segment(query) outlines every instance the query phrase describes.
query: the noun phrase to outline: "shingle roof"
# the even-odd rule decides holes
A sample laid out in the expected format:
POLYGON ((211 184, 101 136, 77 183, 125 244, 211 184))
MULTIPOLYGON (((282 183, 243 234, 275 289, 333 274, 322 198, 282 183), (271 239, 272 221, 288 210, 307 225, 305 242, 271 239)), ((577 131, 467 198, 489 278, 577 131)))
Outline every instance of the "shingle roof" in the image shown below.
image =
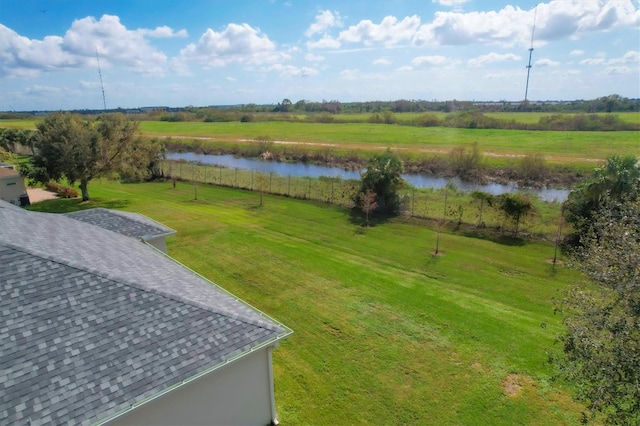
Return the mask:
POLYGON ((32 425, 69 423, 84 424, 95 422, 250 349, 285 337, 290 331, 166 256, 136 240, 60 215, 23 211, 0 201, 0 418, 11 424, 24 424, 29 420, 32 425))
POLYGON ((126 236, 148 240, 156 237, 174 235, 176 231, 152 220, 145 216, 139 214, 119 211, 102 208, 91 208, 93 209, 82 210, 66 214, 68 217, 88 223, 99 226, 105 229, 119 233, 126 236))

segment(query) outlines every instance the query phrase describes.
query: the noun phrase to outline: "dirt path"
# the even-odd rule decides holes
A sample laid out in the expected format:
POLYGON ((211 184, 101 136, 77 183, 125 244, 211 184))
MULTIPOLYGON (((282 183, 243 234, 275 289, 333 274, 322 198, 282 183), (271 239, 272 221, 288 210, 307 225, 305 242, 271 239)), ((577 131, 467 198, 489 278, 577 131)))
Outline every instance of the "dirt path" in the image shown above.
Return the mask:
POLYGON ((29 200, 31 204, 41 201, 58 198, 56 194, 52 192, 45 190, 41 188, 27 188, 27 192, 29 197, 29 200))
MULTIPOLYGON (((351 143, 347 144, 292 141, 275 140, 271 142, 277 145, 286 145, 318 147, 343 148, 369 150, 373 149, 380 150, 385 150, 389 148, 388 146, 379 146, 362 143, 351 143)), ((259 141, 254 139, 224 139, 211 137, 199 136, 171 135, 160 135, 154 134, 155 137, 169 137, 173 139, 185 139, 209 141, 216 142, 254 143, 259 141)), ((545 155, 545 160, 557 163, 569 163, 576 162, 599 163, 605 159, 584 158, 580 157, 545 155)), ((452 150, 448 149, 420 148, 392 147, 393 150, 411 152, 429 153, 438 154, 447 154, 452 150)), ((498 158, 522 158, 527 156, 523 154, 507 154, 491 152, 482 152, 483 156, 498 158)))

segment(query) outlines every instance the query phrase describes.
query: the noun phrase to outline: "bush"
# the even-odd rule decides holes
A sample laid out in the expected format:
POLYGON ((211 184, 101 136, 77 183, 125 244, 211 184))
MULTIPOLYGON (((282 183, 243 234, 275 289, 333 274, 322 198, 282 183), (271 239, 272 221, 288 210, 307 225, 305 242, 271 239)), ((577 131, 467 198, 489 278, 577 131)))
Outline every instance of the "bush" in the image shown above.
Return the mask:
POLYGON ((54 192, 61 198, 75 198, 79 196, 78 191, 72 188, 63 186, 55 182, 51 181, 45 184, 45 188, 47 191, 54 192))

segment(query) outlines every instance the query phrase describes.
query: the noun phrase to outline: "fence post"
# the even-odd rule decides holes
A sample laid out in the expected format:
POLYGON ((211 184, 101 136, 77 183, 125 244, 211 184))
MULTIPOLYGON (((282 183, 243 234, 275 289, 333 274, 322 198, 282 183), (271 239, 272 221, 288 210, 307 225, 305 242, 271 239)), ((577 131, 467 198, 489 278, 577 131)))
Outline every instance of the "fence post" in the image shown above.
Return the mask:
POLYGON ((222 185, 222 167, 219 167, 219 185, 223 186, 222 185))
POLYGON ((308 180, 308 199, 311 199, 311 178, 309 175, 308 180))
POLYGON ((179 165, 179 172, 180 178, 184 177, 182 175, 182 162, 180 162, 179 165))
POLYGON ((235 168, 234 186, 234 188, 237 188, 238 187, 237 183, 238 173, 238 168, 235 168))
POLYGON ((334 193, 334 178, 331 178, 331 189, 329 202, 332 203, 333 203, 334 193))
POLYGON ((415 216, 414 215, 415 203, 415 189, 413 189, 412 192, 412 200, 411 217, 415 216))
POLYGON ((254 171, 252 168, 251 173, 251 189, 253 192, 254 188, 254 183, 253 185, 254 179, 254 171))
POLYGON ((269 193, 272 193, 272 178, 273 172, 270 172, 269 177, 269 193))
POLYGON ((207 181, 207 166, 205 163, 204 168, 204 183, 208 182, 207 181))
POLYGON ((290 197, 291 178, 291 175, 289 175, 288 178, 288 185, 287 196, 290 197))

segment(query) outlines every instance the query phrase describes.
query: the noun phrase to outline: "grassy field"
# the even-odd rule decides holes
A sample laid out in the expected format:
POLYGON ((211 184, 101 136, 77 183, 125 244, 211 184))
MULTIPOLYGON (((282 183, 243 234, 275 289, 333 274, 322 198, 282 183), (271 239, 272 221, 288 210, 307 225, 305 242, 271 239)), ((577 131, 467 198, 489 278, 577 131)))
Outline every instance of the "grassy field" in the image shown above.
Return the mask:
MULTIPOLYGON (((460 129, 437 127, 422 127, 366 123, 329 123, 255 122, 251 123, 231 122, 219 123, 144 121, 140 123, 140 131, 148 136, 196 139, 197 144, 211 144, 216 143, 237 144, 244 140, 253 140, 266 137, 271 140, 298 143, 297 147, 314 150, 334 150, 338 155, 353 152, 375 152, 389 147, 401 154, 416 157, 447 153, 456 147, 477 143, 481 152, 498 165, 514 156, 543 153, 549 164, 593 164, 612 155, 640 155, 640 133, 636 131, 594 132, 575 132, 483 129, 460 129)), ((27 120, 2 120, 0 127, 34 128, 36 122, 27 120)))
POLYGON ((257 193, 199 185, 197 202, 193 198, 193 187, 179 181, 175 190, 170 183, 121 184, 100 180, 89 184, 94 201, 58 200, 36 204, 31 208, 46 211, 66 211, 97 206, 140 212, 177 230, 178 234, 167 241, 170 255, 292 328, 296 332, 273 353, 278 416, 283 425, 325 424, 542 425, 578 424, 581 407, 571 402, 567 389, 551 380, 553 369, 546 363, 548 351, 557 350, 552 341, 560 329, 560 318, 553 313, 552 301, 579 275, 561 266, 554 271, 548 261, 553 255, 553 246, 544 243, 508 244, 444 233, 439 236, 442 255, 432 256, 436 232, 411 220, 393 219, 369 228, 361 228, 361 218, 340 207, 267 195, 259 208, 257 193))

